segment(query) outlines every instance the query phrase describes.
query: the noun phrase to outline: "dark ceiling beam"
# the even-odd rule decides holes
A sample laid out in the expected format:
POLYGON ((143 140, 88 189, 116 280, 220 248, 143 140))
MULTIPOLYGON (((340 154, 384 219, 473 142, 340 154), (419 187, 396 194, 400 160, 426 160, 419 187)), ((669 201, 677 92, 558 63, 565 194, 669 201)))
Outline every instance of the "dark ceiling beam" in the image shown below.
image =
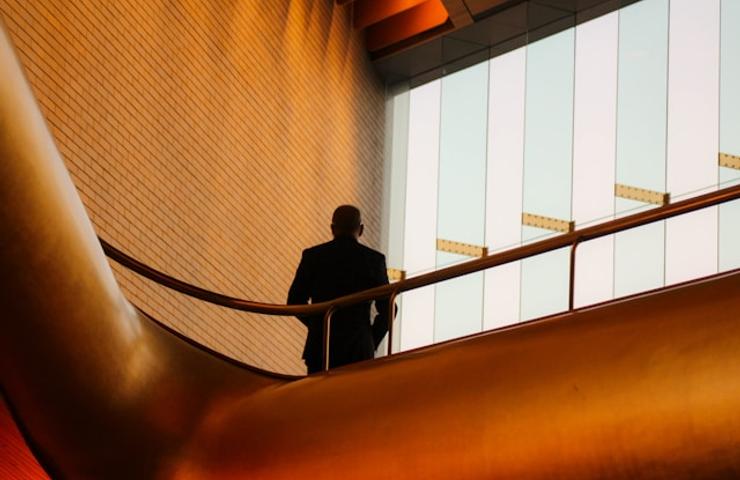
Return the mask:
POLYGON ((510 0, 463 0, 466 6, 470 13, 474 17, 483 13, 502 6, 517 3, 510 0))
POLYGON ((451 21, 455 28, 460 28, 472 24, 474 20, 464 0, 443 0, 443 3, 448 12, 451 21))

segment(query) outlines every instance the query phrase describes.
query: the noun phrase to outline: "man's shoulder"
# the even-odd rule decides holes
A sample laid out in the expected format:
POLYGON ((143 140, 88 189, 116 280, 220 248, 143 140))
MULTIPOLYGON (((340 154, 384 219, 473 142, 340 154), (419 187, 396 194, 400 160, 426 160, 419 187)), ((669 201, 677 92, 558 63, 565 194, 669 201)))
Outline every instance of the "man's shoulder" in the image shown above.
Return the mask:
MULTIPOLYGON (((303 256, 309 258, 320 257, 324 255, 330 255, 338 248, 345 248, 347 247, 342 247, 334 241, 330 241, 307 248, 303 252, 303 256)), ((378 261, 384 260, 384 254, 358 242, 356 242, 353 248, 363 256, 378 261)))
POLYGON ((309 256, 308 257, 319 255, 324 252, 332 248, 332 242, 326 242, 321 244, 320 244, 307 248, 303 250, 303 257, 309 256))
POLYGON ((375 260, 379 261, 385 259, 385 255, 381 252, 371 248, 365 245, 358 243, 362 252, 369 257, 375 260))

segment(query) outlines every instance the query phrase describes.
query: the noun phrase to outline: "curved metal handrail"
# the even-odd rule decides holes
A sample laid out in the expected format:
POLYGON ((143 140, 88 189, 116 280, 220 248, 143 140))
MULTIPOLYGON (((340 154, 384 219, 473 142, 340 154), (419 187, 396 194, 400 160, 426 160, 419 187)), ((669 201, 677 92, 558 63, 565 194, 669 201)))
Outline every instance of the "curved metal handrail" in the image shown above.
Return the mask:
POLYGON ((101 246, 108 257, 126 268, 167 288, 184 294, 188 296, 230 309, 269 315, 282 315, 299 316, 321 314, 328 308, 330 301, 323 304, 301 305, 284 305, 250 301, 214 292, 181 280, 151 267, 118 249, 99 236, 98 236, 101 246))
MULTIPOLYGON (((167 288, 210 303, 237 310, 272 315, 305 316, 325 314, 325 365, 328 361, 328 325, 333 312, 344 307, 385 297, 391 298, 390 305, 393 310, 395 297, 401 293, 505 264, 566 247, 571 247, 569 307, 573 308, 575 254, 577 246, 583 242, 713 206, 740 198, 740 184, 684 200, 563 234, 506 251, 437 270, 397 282, 348 295, 330 301, 305 305, 282 305, 249 301, 213 292, 180 280, 148 266, 119 250, 100 238, 103 249, 108 257, 125 267, 167 288)), ((389 353, 392 339, 392 322, 390 322, 389 353)))

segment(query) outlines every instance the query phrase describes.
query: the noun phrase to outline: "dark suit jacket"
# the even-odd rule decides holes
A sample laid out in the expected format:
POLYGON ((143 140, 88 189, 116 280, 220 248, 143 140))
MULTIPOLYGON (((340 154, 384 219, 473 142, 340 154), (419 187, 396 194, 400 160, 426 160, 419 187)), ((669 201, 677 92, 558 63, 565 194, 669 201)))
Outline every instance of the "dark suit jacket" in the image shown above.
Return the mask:
MULTIPOLYGON (((389 283, 384 255, 361 244, 352 237, 339 237, 329 242, 304 250, 302 257, 288 295, 288 304, 318 303, 389 283)), ((388 330, 388 299, 376 301, 377 314, 371 325, 371 306, 369 302, 338 310, 332 317, 330 341, 330 366, 334 367, 374 357, 374 352, 388 330)), ((323 335, 323 316, 298 317, 309 328, 303 355, 310 373, 321 369, 323 335)))

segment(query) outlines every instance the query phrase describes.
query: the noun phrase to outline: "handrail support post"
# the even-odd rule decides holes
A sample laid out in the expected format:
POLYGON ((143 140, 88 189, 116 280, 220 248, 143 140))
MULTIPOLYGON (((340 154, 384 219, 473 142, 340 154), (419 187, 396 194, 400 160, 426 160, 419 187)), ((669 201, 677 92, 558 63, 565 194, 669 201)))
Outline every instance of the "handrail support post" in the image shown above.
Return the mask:
POLYGON ((575 281, 576 271, 575 273, 576 262, 577 248, 581 241, 581 237, 577 237, 571 245, 570 252, 570 260, 569 281, 569 285, 568 310, 570 311, 574 310, 575 285, 575 281))
POLYGON ((393 343, 393 334, 395 318, 396 311, 395 306, 395 302, 399 292, 394 291, 389 295, 388 318, 388 337, 387 354, 389 357, 392 353, 393 343))
POLYGON ((323 320, 323 338, 322 361, 322 365, 323 371, 328 371, 330 364, 330 329, 332 317, 336 309, 334 306, 331 306, 325 313, 323 320))

